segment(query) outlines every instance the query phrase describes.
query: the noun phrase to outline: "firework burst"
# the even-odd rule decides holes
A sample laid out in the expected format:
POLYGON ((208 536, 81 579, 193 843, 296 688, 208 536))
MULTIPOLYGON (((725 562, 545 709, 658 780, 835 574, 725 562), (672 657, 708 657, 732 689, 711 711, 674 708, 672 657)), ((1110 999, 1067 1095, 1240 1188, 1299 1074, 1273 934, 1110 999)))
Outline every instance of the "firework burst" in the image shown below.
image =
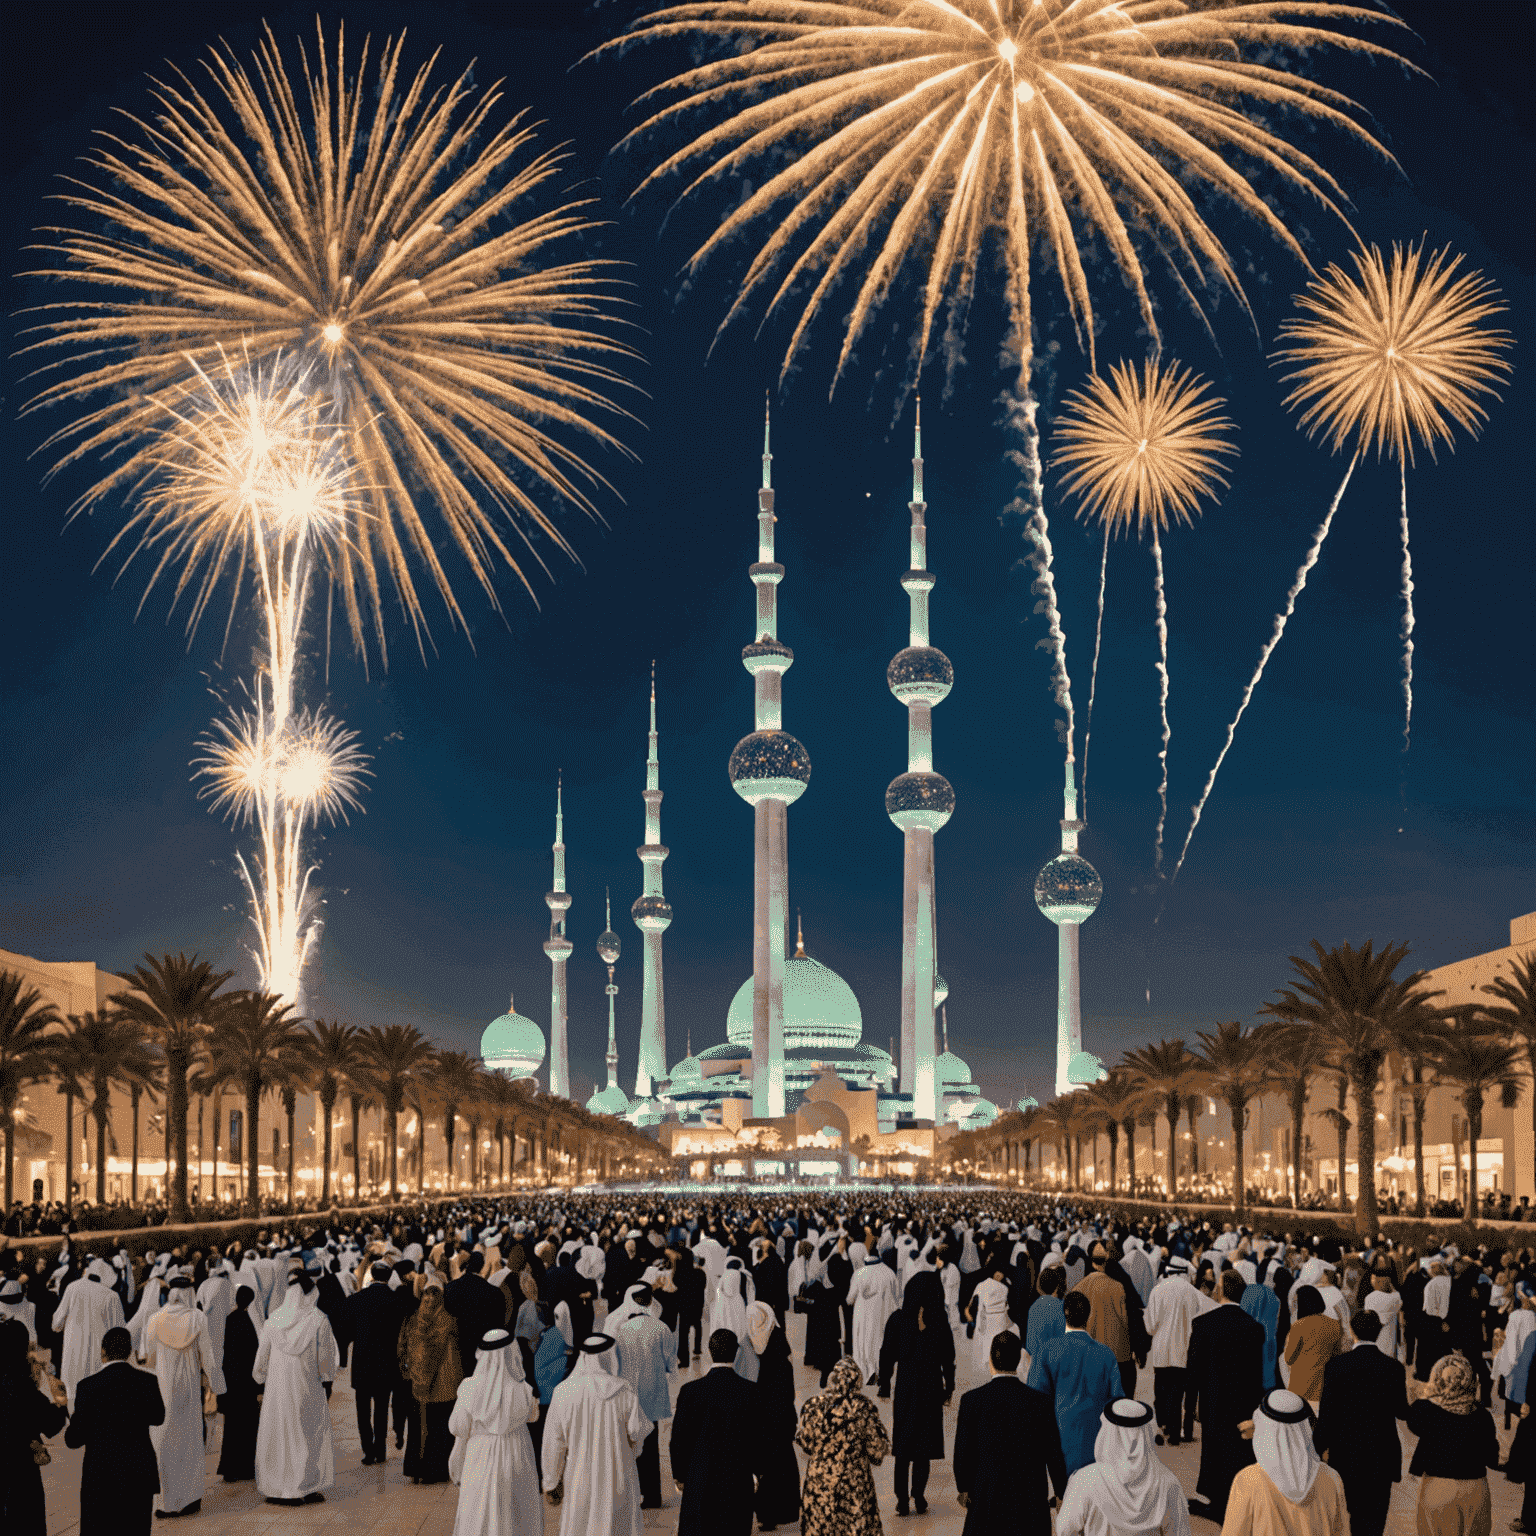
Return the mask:
POLYGON ((1399 464, 1404 723, 1403 752, 1410 747, 1413 701, 1413 579, 1405 478, 1417 443, 1434 457, 1437 444, 1454 450, 1456 426, 1475 437, 1487 415, 1478 396, 1493 395, 1512 367, 1500 353, 1512 343, 1507 332, 1487 328, 1487 320, 1504 309, 1493 285, 1478 272, 1458 272, 1462 258, 1442 249, 1425 260, 1422 246, 1393 246, 1390 262, 1376 246, 1352 252, 1353 276, 1334 263, 1295 300, 1301 315, 1282 324, 1277 359, 1295 367, 1283 380, 1294 385, 1285 404, 1300 411, 1299 423, 1311 435, 1322 434, 1335 454, 1353 447, 1343 478, 1292 583, 1205 784, 1173 874, 1176 878, 1237 728, 1321 552, 1356 464, 1371 450, 1396 458, 1399 464))
MULTIPOLYGON (((469 73, 435 86, 430 61, 412 76, 402 65, 403 39, 386 40, 371 71, 366 40, 354 63, 339 31, 332 48, 323 36, 292 77, 270 30, 248 64, 224 46, 207 56, 201 83, 179 72, 152 85, 155 110, 88 156, 91 174, 62 197, 81 225, 46 227, 47 277, 73 279, 84 296, 41 306, 30 349, 49 380, 26 408, 62 407, 76 414, 47 440, 61 467, 100 455, 109 467, 76 506, 85 510, 152 473, 163 422, 229 353, 263 364, 282 355, 305 372, 356 470, 364 510, 331 566, 355 638, 361 643, 367 618, 384 648, 383 587, 390 584, 420 637, 424 620, 416 566, 457 623, 464 619, 440 548, 451 544, 493 604, 492 571, 503 562, 528 584, 516 540, 541 564, 540 542, 571 552, 544 499, 597 512, 588 495, 603 482, 572 445, 620 446, 603 424, 623 414, 607 394, 635 353, 613 337, 615 262, 557 259, 557 250, 596 227, 581 201, 539 210, 565 156, 538 150, 523 115, 495 127, 499 88, 476 92, 469 73)), ((202 550, 216 575, 223 544, 202 550)))
MULTIPOLYGON (((1233 424, 1219 413, 1224 401, 1207 395, 1208 383, 1176 363, 1165 368, 1158 359, 1147 359, 1140 374, 1129 364, 1111 366, 1109 380, 1096 376, 1067 399, 1051 464, 1066 471, 1062 491, 1079 499, 1079 518, 1099 522, 1104 532, 1094 670, 1096 676, 1109 538, 1119 531, 1150 535, 1154 564, 1154 613, 1159 645, 1157 666, 1161 728, 1159 810, 1155 844, 1155 869, 1161 874, 1167 808, 1168 754, 1170 744, 1167 610, 1161 532, 1177 521, 1192 523, 1200 504, 1227 484, 1222 461, 1238 452, 1228 439, 1233 424)), ((1083 768, 1086 783, 1090 699, 1083 768)))

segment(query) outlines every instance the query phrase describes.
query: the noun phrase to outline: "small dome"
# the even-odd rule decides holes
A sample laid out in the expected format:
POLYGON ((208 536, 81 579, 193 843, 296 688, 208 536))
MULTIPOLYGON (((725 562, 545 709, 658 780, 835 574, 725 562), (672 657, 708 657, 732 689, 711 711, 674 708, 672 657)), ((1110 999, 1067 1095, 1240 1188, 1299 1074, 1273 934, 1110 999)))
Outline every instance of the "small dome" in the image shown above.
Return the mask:
POLYGON ((675 1090, 686 1084, 696 1083, 702 1079, 702 1067, 698 1058, 689 1054, 673 1068, 669 1081, 670 1086, 675 1090))
POLYGON ((1062 853, 1045 865, 1036 877, 1034 892, 1037 908, 1053 923, 1081 923, 1093 914, 1102 899, 1103 892, 1102 881, 1092 865, 1076 853, 1062 853))
POLYGON ((887 666, 887 684, 894 696, 904 705, 914 703, 935 705, 947 696, 953 686, 953 666, 943 652, 930 646, 913 646, 900 651, 887 666))
POLYGON ((888 787, 885 798, 885 808, 888 816, 897 827, 906 830, 909 826, 924 827, 935 832, 947 823, 955 809, 955 795, 952 787, 942 775, 930 772, 910 772, 898 776, 888 787))
POLYGON ((641 895, 631 907, 631 916, 637 926, 644 930, 664 931, 672 922, 673 910, 663 897, 658 895, 641 895))
POLYGON ((1018 1101, 1018 1110, 1022 1112, 1025 1111, 1039 1108, 1039 1102, 1032 1096, 1026 1095, 1018 1101))
POLYGON ((601 934, 597 941, 597 951, 601 960, 608 965, 614 965, 620 957, 621 945, 619 936, 610 929, 601 934))
POLYGON ((935 1080, 941 1092, 947 1087, 954 1088, 970 1087, 972 1081, 970 1069, 963 1059, 951 1051, 946 1050, 939 1055, 935 1062, 935 1080))
POLYGON ((963 1123, 968 1128, 979 1128, 991 1125, 998 1117, 998 1107, 993 1103, 983 1098, 976 1101, 969 1115, 963 1123))
MULTIPOLYGON (((784 1044, 786 1051, 797 1048, 849 1046, 857 1044, 862 1033, 862 1011, 853 990, 844 979, 817 960, 807 956, 794 956, 785 961, 783 990, 784 1008, 784 1044)), ((753 1015, 753 977, 748 977, 740 986, 729 1007, 727 1017, 727 1041, 731 1045, 751 1050, 753 1015)))
POLYGON ((628 1098, 620 1087, 615 1084, 594 1092, 586 1102, 586 1108, 590 1113, 618 1116, 626 1114, 630 1107, 628 1098))
POLYGON ((1108 1074, 1101 1060, 1091 1052, 1082 1051, 1073 1056, 1068 1068, 1067 1075, 1068 1082, 1075 1085, 1085 1085, 1107 1080, 1108 1074))
POLYGON ((546 1044, 543 1032, 535 1022, 512 1011, 509 1004, 509 1012, 493 1020, 483 1032, 480 1047, 481 1058, 487 1068, 515 1079, 535 1076, 545 1057, 546 1044))
POLYGON ((938 1007, 946 1001, 950 991, 947 981, 940 975, 936 973, 934 984, 934 1006, 938 1007))
POLYGON ((807 750, 794 737, 781 730, 755 731, 738 742, 729 759, 728 772, 733 786, 742 798, 753 804, 764 799, 777 799, 792 803, 802 794, 811 777, 811 763, 807 750))

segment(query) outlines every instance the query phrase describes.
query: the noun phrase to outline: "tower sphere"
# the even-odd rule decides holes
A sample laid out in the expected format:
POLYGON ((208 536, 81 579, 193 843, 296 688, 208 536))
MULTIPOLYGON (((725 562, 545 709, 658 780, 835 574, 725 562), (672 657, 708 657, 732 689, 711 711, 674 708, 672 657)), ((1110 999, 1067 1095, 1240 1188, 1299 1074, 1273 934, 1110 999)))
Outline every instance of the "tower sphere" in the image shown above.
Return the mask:
POLYGON ((597 941, 597 953, 605 965, 614 965, 619 960, 621 949, 620 937, 609 928, 601 934, 597 941))
POLYGON ((570 893, 563 890, 547 892, 545 899, 546 904, 552 912, 561 913, 568 911, 572 904, 572 897, 570 893))
POLYGON ((555 934, 545 941, 542 947, 547 956, 553 961, 558 960, 567 960, 573 951, 574 945, 569 938, 561 934, 555 934))
POLYGON ((952 689, 954 675, 952 664, 943 652, 931 646, 911 646, 897 653, 887 667, 887 682, 891 692, 902 705, 917 704, 934 705, 942 701, 952 689))
POLYGON ((742 653, 743 666, 754 676, 761 670, 783 674, 794 661, 793 651, 788 646, 774 638, 762 638, 744 647, 742 653))
POLYGON ((728 766, 729 777, 738 795, 752 805, 767 798, 791 803, 803 793, 811 777, 811 763, 808 752, 796 738, 781 730, 759 730, 741 739, 732 752, 728 766))
POLYGON ((1037 876, 1034 888, 1036 904, 1043 915, 1056 924, 1084 922, 1094 913, 1103 896, 1102 882, 1094 867, 1077 853, 1062 853, 1046 864, 1037 876))
POLYGON ((887 815, 898 828, 918 827, 936 831, 944 826, 950 818, 955 807, 954 791, 947 779, 936 773, 919 771, 902 774, 893 780, 886 791, 885 804, 887 815))
POLYGON ((632 904, 631 915, 636 925, 644 931, 664 931, 672 922, 673 910, 663 897, 658 895, 642 895, 632 904))

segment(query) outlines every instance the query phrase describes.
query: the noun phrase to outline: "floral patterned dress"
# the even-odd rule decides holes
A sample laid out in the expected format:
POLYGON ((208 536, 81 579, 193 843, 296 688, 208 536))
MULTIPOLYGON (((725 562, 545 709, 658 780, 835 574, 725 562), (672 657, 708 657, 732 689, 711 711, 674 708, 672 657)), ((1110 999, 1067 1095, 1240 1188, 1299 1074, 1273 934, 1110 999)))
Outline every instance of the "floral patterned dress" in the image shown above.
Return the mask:
POLYGON ((801 1411, 797 1441, 810 1457, 802 1487, 801 1536, 883 1536, 871 1469, 890 1453, 890 1443, 874 1402, 863 1394, 861 1370, 852 1359, 844 1359, 831 1371, 826 1392, 810 1399, 801 1411))

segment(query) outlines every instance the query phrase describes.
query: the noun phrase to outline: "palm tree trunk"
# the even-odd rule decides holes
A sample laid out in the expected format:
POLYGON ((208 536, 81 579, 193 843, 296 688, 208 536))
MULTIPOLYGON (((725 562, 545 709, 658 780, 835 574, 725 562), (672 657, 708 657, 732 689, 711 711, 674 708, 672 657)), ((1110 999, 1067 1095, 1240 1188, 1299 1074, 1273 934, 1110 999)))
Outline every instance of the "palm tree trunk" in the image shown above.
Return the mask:
POLYGON ((73 1127, 73 1094, 66 1091, 65 1096, 66 1109, 64 1129, 65 1135, 65 1195, 64 1204, 67 1210, 72 1208, 74 1160, 73 1127))
POLYGON ((174 1148, 168 1147, 168 1153, 173 1150, 176 1170, 173 1184, 170 1188, 169 1221, 173 1224, 185 1223, 187 1219, 188 1074, 191 1064, 188 1051, 182 1047, 167 1052, 167 1118, 168 1142, 174 1140, 174 1148))
POLYGON ((321 1099, 321 1106, 325 1117, 321 1201, 322 1208, 329 1208, 332 1148, 332 1122, 335 1098, 333 1094, 328 1103, 321 1099))
POLYGON ((296 1109, 296 1103, 291 1097, 285 1106, 286 1114, 287 1154, 287 1200, 289 1212, 294 1210, 295 1160, 294 1138, 296 1109))
POLYGON ((196 1194, 199 1204, 202 1199, 203 1171, 205 1153, 204 1130, 205 1097, 199 1093, 197 1101, 197 1119, 198 1133, 197 1137, 198 1165, 196 1184, 196 1194))
POLYGON ((1198 1099, 1191 1097, 1186 1102, 1186 1109, 1191 1139, 1191 1182, 1198 1179, 1200 1172, 1200 1153, 1198 1135, 1198 1099))
POLYGON ((359 1095, 353 1094, 348 1096, 350 1101, 353 1152, 352 1156, 354 1181, 353 1192, 354 1203, 360 1203, 362 1195, 360 1173, 361 1164, 360 1157, 360 1127, 361 1099, 359 1095))
POLYGON ((136 1203, 137 1195, 139 1152, 140 1112, 141 1087, 136 1083, 130 1086, 132 1124, 131 1131, 131 1163, 130 1202, 136 1203))
POLYGON ((456 1130, 456 1111, 450 1106, 445 1114, 444 1133, 446 1152, 445 1192, 453 1189, 456 1169, 455 1156, 456 1130))
POLYGON ((1112 1121, 1107 1125, 1107 1133, 1109 1145, 1109 1160, 1110 1164, 1109 1179, 1111 1194, 1117 1190, 1117 1162, 1118 1140, 1118 1124, 1112 1121))
POLYGON ((1244 1172, 1246 1101, 1237 1101, 1229 1105, 1233 1126, 1234 1182, 1235 1210, 1241 1215, 1246 1209, 1246 1188, 1244 1172))
POLYGON ((1464 1214, 1467 1223, 1475 1223, 1478 1217, 1477 1207, 1478 1203, 1477 1183, 1478 1165, 1477 1161, 1478 1143, 1481 1136, 1483 1115, 1481 1096, 1468 1092, 1465 1096, 1467 1109, 1469 1156, 1469 1173, 1464 1214))
POLYGON ((106 1202, 107 1114, 110 1100, 101 1099, 92 1105, 97 1127, 96 1178, 96 1203, 103 1206, 106 1202))
POLYGON ((388 1112, 388 1133, 386 1152, 387 1154, 391 1202, 398 1198, 398 1110, 388 1112))
POLYGON ((1168 1198, 1175 1198, 1177 1194, 1177 1131, 1180 1107, 1175 1100, 1174 1106, 1167 1114, 1169 1130, 1167 1161, 1168 1198))
POLYGON ((1337 1115, 1335 1120, 1338 1142, 1338 1174, 1339 1182, 1337 1208, 1341 1213, 1351 1210, 1347 1195, 1347 1149, 1349 1125, 1347 1117, 1347 1102, 1348 1082, 1346 1078, 1340 1077, 1337 1090, 1337 1115))
POLYGON ((1303 1141, 1307 1085, 1304 1081, 1291 1088, 1290 1097, 1292 1147, 1293 1207, 1299 1210, 1301 1206, 1303 1141))
POLYGON ((247 1170, 247 1202, 248 1214, 253 1217, 259 1215, 260 1209, 259 1165, 259 1107, 261 1091, 259 1082, 254 1085, 247 1082, 245 1095, 247 1170))
POLYGON ((1134 1198, 1136 1186, 1136 1158, 1135 1125, 1134 1119, 1128 1119, 1121 1124, 1125 1132, 1127 1147, 1127 1165, 1128 1193, 1134 1198))
POLYGON ((1378 1216, 1375 1159, 1376 1125, 1376 1110, 1375 1097, 1378 1075, 1357 1074, 1353 1082, 1357 1113, 1356 1137, 1358 1167, 1356 1214, 1356 1234, 1363 1239, 1375 1237, 1378 1227, 1378 1216))
POLYGON ((217 1206, 219 1198, 218 1171, 222 1110, 222 1090, 216 1086, 212 1098, 212 1110, 211 1123, 212 1127, 211 1168, 212 1201, 217 1206))
POLYGON ((7 1093, 0 1101, 0 1113, 3 1113, 5 1136, 4 1169, 4 1187, 5 1211, 8 1216, 14 1203, 14 1148, 17 1101, 20 1096, 7 1093))

